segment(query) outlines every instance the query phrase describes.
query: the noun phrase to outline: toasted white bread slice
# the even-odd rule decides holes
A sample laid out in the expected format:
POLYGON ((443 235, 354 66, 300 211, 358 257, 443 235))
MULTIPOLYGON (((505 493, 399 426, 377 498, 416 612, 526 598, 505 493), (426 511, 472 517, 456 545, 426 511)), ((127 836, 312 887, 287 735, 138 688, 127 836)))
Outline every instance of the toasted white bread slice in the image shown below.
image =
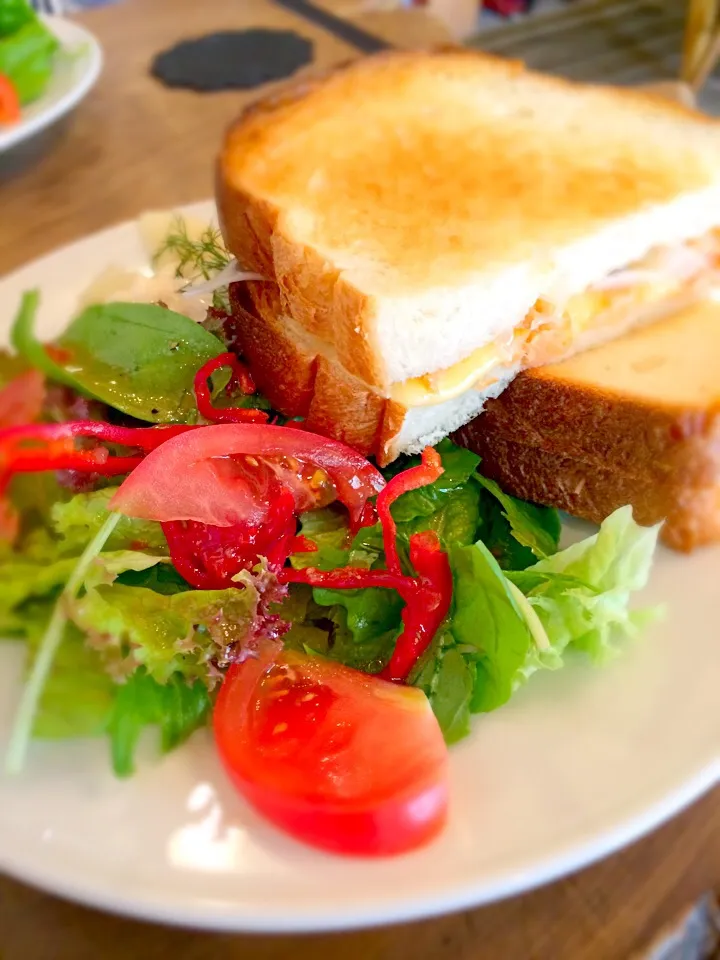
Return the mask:
POLYGON ((615 269, 642 258, 650 248, 700 235, 720 222, 720 124, 677 103, 644 93, 579 85, 527 71, 521 64, 465 51, 398 53, 363 60, 250 108, 228 132, 219 162, 218 193, 220 217, 228 245, 244 266, 279 282, 289 317, 336 350, 340 363, 352 374, 387 393, 392 384, 451 366, 519 324, 539 299, 557 305, 615 269))
POLYGON ((622 504, 631 503, 637 520, 648 525, 665 519, 661 537, 670 545, 684 551, 720 538, 720 304, 707 299, 664 320, 564 362, 520 374, 499 398, 488 403, 486 412, 458 432, 455 439, 482 454, 484 472, 498 480, 504 488, 518 496, 565 509, 572 514, 598 522, 622 504))

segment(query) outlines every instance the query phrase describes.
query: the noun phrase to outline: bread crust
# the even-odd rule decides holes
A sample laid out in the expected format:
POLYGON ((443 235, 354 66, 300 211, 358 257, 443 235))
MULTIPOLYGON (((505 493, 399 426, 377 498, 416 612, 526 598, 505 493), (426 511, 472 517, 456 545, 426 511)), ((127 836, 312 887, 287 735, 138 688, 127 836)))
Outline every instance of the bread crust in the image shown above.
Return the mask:
POLYGON ((300 342, 288 329, 277 285, 270 283, 253 282, 245 284, 233 284, 230 288, 231 309, 237 320, 238 338, 243 354, 248 360, 257 386, 277 410, 289 417, 303 417, 308 429, 347 443, 366 456, 374 456, 382 467, 393 459, 392 443, 402 425, 407 409, 401 405, 382 397, 344 370, 342 366, 300 342))
MULTIPOLYGON (((588 87, 530 73, 521 63, 471 52, 445 50, 428 53, 393 52, 343 66, 291 85, 248 108, 229 129, 217 166, 217 208, 228 247, 248 269, 257 270, 279 284, 283 310, 310 333, 332 345, 345 371, 387 394, 389 385, 383 350, 378 347, 378 317, 383 304, 349 278, 346 249, 339 259, 302 240, 295 217, 303 215, 303 199, 309 196, 307 180, 298 181, 287 202, 274 205, 271 185, 284 184, 299 163, 282 152, 284 123, 290 123, 289 143, 297 132, 296 116, 312 125, 344 111, 323 107, 324 99, 338 104, 337 83, 344 76, 343 94, 370 89, 369 101, 377 91, 372 85, 386 68, 401 86, 419 59, 430 74, 470 64, 471 84, 481 85, 486 75, 491 83, 529 85, 524 102, 532 103, 531 90, 550 97, 577 90, 561 102, 572 104, 594 97, 604 98, 600 106, 610 112, 626 103, 646 102, 652 130, 691 118, 688 128, 697 137, 717 138, 717 124, 682 105, 633 91, 595 93, 588 87)), ((452 251, 458 242, 475 266, 517 244, 528 227, 549 243, 569 241, 560 228, 567 217, 556 216, 560 194, 569 210, 577 208, 572 232, 592 230, 606 216, 620 218, 648 204, 669 202, 681 190, 701 189, 707 185, 707 156, 689 146, 680 165, 675 155, 653 157, 651 149, 638 147, 630 131, 615 149, 623 151, 612 177, 593 176, 596 145, 581 141, 573 152, 564 141, 554 146, 566 159, 584 145, 584 160, 558 176, 567 164, 523 134, 513 118, 497 121, 499 143, 487 144, 487 151, 465 158, 470 189, 433 182, 426 195, 409 200, 397 190, 398 211, 389 207, 368 235, 373 244, 377 234, 392 238, 395 218, 407 216, 424 238, 443 236, 448 230, 448 264, 439 268, 439 285, 454 283, 449 273, 452 251), (458 208, 462 197, 474 194, 471 173, 480 164, 494 190, 482 198, 485 222, 493 224, 491 231, 465 236, 463 224, 479 219, 458 208), (439 211, 422 212, 428 202, 459 215, 458 235, 439 211), (507 211, 517 209, 517 191, 522 190, 522 216, 517 223, 507 211), (502 159, 507 151, 510 165, 502 159)), ((373 210, 395 195, 393 186, 379 204, 362 184, 367 167, 346 167, 339 165, 360 194, 344 209, 345 184, 335 187, 324 210, 338 200, 344 220, 352 221, 357 204, 367 200, 373 210)), ((394 255, 409 249, 417 277, 405 258, 400 273, 422 285, 422 275, 444 257, 424 253, 423 238, 412 233, 392 248, 394 255)), ((378 186, 391 184, 401 155, 388 152, 378 186)), ((427 158, 448 153, 435 142, 424 142, 427 158)), ((522 258, 532 257, 537 245, 534 240, 522 258)), ((682 141, 680 128, 672 132, 682 141)), ((425 166, 419 156, 417 170, 425 166)))
POLYGON ((637 521, 648 526, 664 520, 661 536, 665 544, 685 552, 720 539, 720 417, 714 404, 704 409, 645 402, 569 381, 546 369, 521 373, 498 399, 489 401, 485 412, 454 435, 455 440, 483 456, 483 470, 515 496, 562 509, 575 516, 599 523, 620 506, 631 504, 637 521))

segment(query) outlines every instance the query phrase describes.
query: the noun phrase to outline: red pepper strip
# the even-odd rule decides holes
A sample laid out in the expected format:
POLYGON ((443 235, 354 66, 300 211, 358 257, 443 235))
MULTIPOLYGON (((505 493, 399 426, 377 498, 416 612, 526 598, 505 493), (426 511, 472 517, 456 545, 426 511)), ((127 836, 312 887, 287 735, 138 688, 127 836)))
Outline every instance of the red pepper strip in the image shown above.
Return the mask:
POLYGON ((449 610, 453 588, 452 575, 447 555, 442 549, 438 536, 433 530, 413 534, 409 540, 410 560, 417 573, 415 577, 403 575, 397 548, 395 523, 390 512, 391 504, 402 494, 433 482, 444 472, 439 455, 431 448, 426 448, 422 456, 422 464, 393 477, 377 497, 377 509, 382 527, 388 570, 347 567, 324 572, 310 567, 301 570, 283 569, 279 577, 283 583, 304 583, 313 586, 341 589, 376 587, 396 590, 405 602, 402 617, 404 630, 398 638, 391 659, 379 675, 396 683, 405 681, 414 665, 432 640, 449 610))
POLYGON ((137 449, 147 454, 168 439, 195 427, 188 425, 166 426, 143 428, 125 428, 98 421, 73 421, 60 424, 46 424, 8 428, 0 431, 0 476, 4 479, 17 472, 35 472, 66 469, 100 473, 109 476, 130 472, 142 460, 140 456, 113 456, 103 447, 86 450, 76 448, 75 439, 87 438, 137 449))
POLYGON ((268 419, 267 413, 256 409, 238 408, 219 408, 214 405, 208 383, 209 377, 216 371, 228 366, 233 372, 227 389, 238 388, 243 394, 252 394, 255 390, 255 385, 250 374, 234 353, 228 352, 215 357, 200 368, 194 379, 194 388, 198 411, 206 420, 216 423, 265 423, 268 419))
POLYGON ((413 666, 429 645, 447 614, 451 603, 453 587, 452 575, 447 554, 442 549, 436 531, 426 531, 411 535, 409 543, 411 562, 419 577, 413 582, 419 584, 414 599, 408 600, 402 614, 404 629, 397 641, 391 659, 380 674, 383 678, 396 682, 406 680, 413 666))
POLYGON ((8 124, 17 122, 20 118, 20 104, 18 95, 14 86, 8 77, 4 74, 0 74, 0 124, 8 124))
POLYGON ((438 479, 443 472, 442 462, 438 453, 432 447, 426 447, 423 451, 421 464, 406 470, 391 479, 377 497, 377 512, 382 527, 384 548, 388 569, 398 575, 402 573, 397 547, 396 532, 396 525, 391 513, 391 506, 399 497, 408 492, 428 485, 438 479))

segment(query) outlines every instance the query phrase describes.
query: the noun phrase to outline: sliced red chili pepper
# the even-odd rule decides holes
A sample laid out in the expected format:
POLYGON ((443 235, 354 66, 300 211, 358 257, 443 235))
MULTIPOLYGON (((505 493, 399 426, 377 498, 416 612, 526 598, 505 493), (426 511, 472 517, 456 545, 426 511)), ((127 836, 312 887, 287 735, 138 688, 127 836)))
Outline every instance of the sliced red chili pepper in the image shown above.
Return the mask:
POLYGON ((441 460, 435 449, 425 448, 421 464, 393 477, 377 497, 377 510, 382 527, 387 570, 372 570, 350 567, 322 571, 309 567, 302 570, 285 569, 281 573, 281 581, 287 583, 304 583, 313 586, 341 589, 376 587, 396 590, 406 603, 402 613, 403 631, 397 640, 392 657, 380 675, 385 679, 400 682, 406 680, 412 668, 432 640, 448 612, 452 597, 452 574, 447 556, 434 530, 413 534, 409 541, 410 561, 417 575, 413 577, 403 574, 397 547, 396 528, 390 509, 393 502, 402 494, 434 482, 443 472, 441 460))
POLYGON ((17 122, 20 118, 20 104, 18 95, 14 86, 8 77, 4 74, 0 74, 0 124, 9 124, 17 122))
POLYGON ((148 453, 169 439, 195 427, 190 425, 177 425, 142 428, 125 428, 98 421, 72 421, 60 424, 44 424, 6 428, 0 431, 0 476, 21 472, 35 472, 64 469, 82 470, 100 473, 106 476, 118 475, 129 472, 141 461, 142 456, 111 456, 107 448, 78 449, 75 441, 79 439, 94 439, 100 442, 122 446, 148 453))
POLYGON ((265 423, 269 416, 263 411, 247 408, 218 408, 213 403, 208 381, 211 375, 221 369, 228 367, 231 371, 231 378, 226 391, 236 389, 245 394, 252 394, 255 390, 255 384, 249 372, 234 353, 227 352, 212 359, 202 366, 195 376, 194 387, 198 411, 206 420, 216 423, 265 423))
POLYGON ((402 614, 404 629, 397 641, 390 660, 381 673, 384 679, 395 681, 405 681, 417 661, 427 648, 447 615, 452 598, 453 579, 447 554, 442 548, 438 537, 434 530, 411 535, 409 543, 411 562, 418 575, 415 581, 418 585, 414 598, 408 600, 402 614))
POLYGON ((428 485, 438 479, 443 472, 442 462, 438 453, 432 447, 426 447, 423 451, 421 464, 403 471, 391 479, 377 497, 377 512, 382 527, 384 548, 388 570, 399 574, 402 572, 397 548, 396 525, 391 513, 391 506, 403 494, 428 485))

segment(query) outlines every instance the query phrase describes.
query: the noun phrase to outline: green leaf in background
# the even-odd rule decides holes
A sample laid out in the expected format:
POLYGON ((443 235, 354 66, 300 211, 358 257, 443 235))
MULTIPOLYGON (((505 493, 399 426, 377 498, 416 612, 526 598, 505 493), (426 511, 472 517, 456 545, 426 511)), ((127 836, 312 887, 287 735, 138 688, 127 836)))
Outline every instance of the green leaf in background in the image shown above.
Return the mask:
POLYGON ((16 33, 22 26, 36 19, 35 13, 31 5, 25 0, 0 0, 0 39, 2 39, 16 33))
POLYGON ((155 304, 129 303, 111 303, 88 307, 73 321, 65 332, 52 346, 51 353, 35 338, 33 330, 38 301, 37 290, 25 294, 13 327, 12 342, 16 350, 50 378, 104 402, 123 413, 148 422, 165 423, 194 422, 197 413, 193 389, 194 376, 202 365, 225 350, 220 341, 192 319, 155 304))
POLYGON ((214 669, 210 661, 223 655, 227 646, 245 639, 254 623, 257 606, 257 592, 250 586, 211 591, 195 590, 165 595, 143 587, 129 586, 116 582, 111 585, 90 589, 72 605, 71 616, 77 626, 96 639, 96 644, 109 668, 131 672, 134 666, 143 665, 151 676, 160 683, 165 683, 175 671, 190 679, 197 678, 207 682, 214 669))
MULTIPOLYGON (((53 531, 60 539, 60 547, 67 552, 74 551, 79 553, 107 519, 109 502, 117 489, 112 487, 92 492, 77 494, 67 501, 54 503, 51 513, 51 523, 53 531)), ((142 549, 153 553, 168 555, 167 543, 160 524, 152 521, 139 520, 122 515, 109 539, 107 546, 108 550, 142 549)))
POLYGON ((512 694, 518 674, 524 663, 533 642, 525 619, 497 562, 483 543, 479 542, 473 546, 453 548, 449 553, 454 579, 454 613, 452 619, 452 632, 458 644, 473 652, 476 664, 477 676, 471 704, 472 712, 485 712, 496 708, 506 702, 512 694))
POLYGON ((33 18, 27 21, 16 31, 0 39, 0 73, 8 77, 16 90, 22 106, 40 97, 45 90, 51 77, 56 53, 60 45, 54 34, 37 19, 33 18))
POLYGON ((156 726, 160 729, 162 753, 166 753, 180 745, 198 728, 205 725, 210 714, 211 700, 207 689, 201 681, 190 683, 177 674, 172 675, 164 685, 158 683, 141 667, 123 684, 118 687, 107 726, 111 744, 111 753, 114 771, 120 777, 130 776, 135 770, 134 757, 139 739, 145 727, 156 726))

